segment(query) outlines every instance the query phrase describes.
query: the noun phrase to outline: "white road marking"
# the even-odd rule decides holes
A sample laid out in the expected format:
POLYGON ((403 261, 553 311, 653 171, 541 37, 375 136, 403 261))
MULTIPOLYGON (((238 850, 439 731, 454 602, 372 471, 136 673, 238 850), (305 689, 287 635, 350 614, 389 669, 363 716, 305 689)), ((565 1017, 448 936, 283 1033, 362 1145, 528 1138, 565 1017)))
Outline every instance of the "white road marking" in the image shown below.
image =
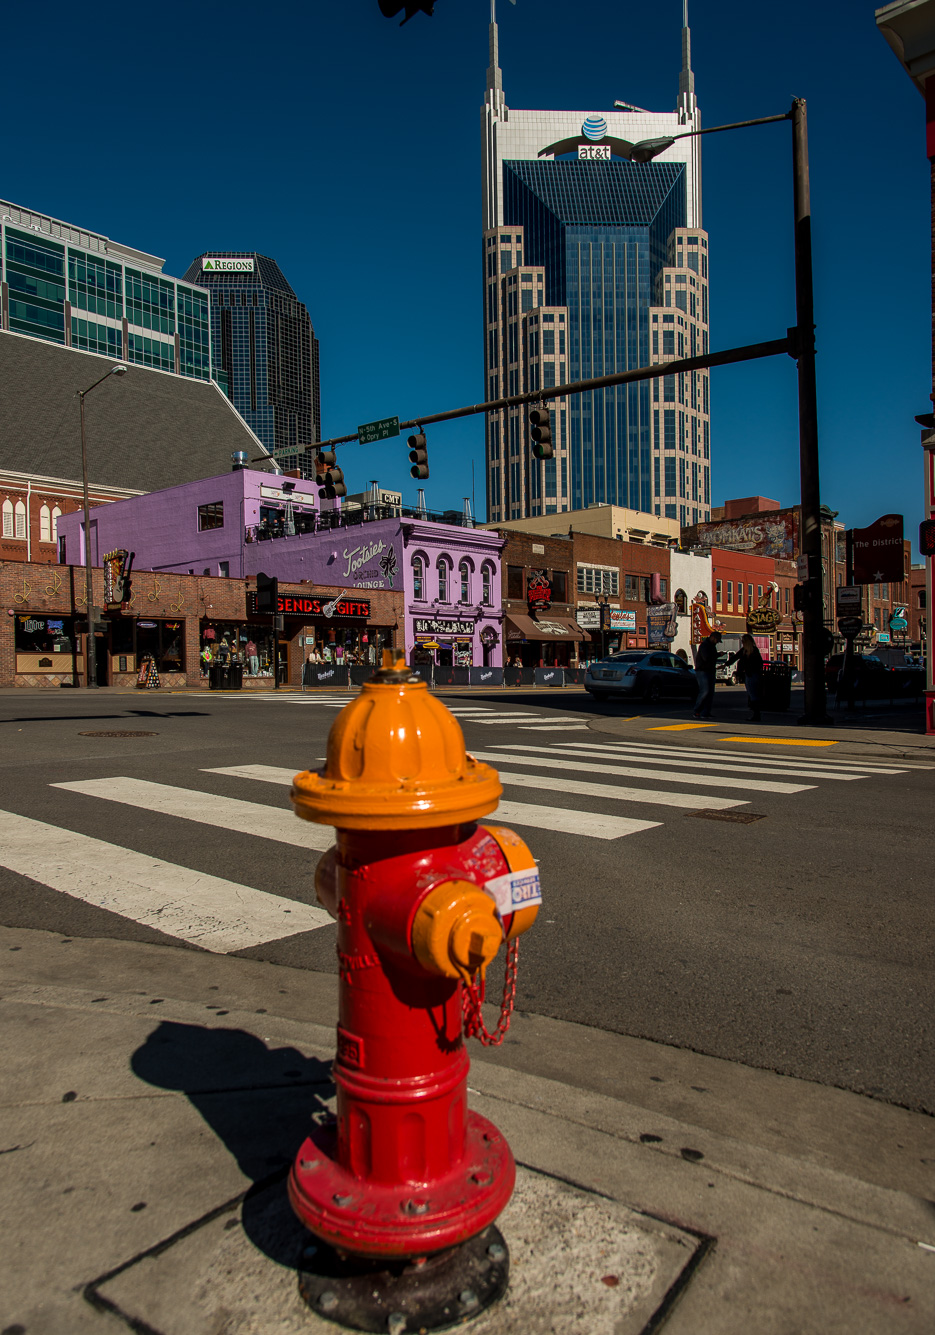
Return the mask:
POLYGON ((560 831, 578 836, 611 840, 657 827, 662 823, 547 806, 531 805, 510 801, 501 801, 496 811, 484 820, 503 820, 513 824, 550 831, 560 831))
POLYGON ((808 762, 803 762, 792 767, 761 763, 746 764, 719 753, 696 756, 679 755, 674 757, 664 752, 652 754, 615 747, 611 749, 595 746, 593 742, 588 744, 576 743, 563 744, 562 750, 570 756, 619 757, 639 764, 654 765, 696 767, 702 769, 723 770, 741 773, 811 778, 816 777, 826 778, 833 781, 852 781, 866 777, 862 772, 841 772, 832 768, 820 769, 808 762))
MULTIPOLYGON (((595 773, 642 779, 651 778, 658 782, 674 783, 679 782, 701 787, 716 787, 789 794, 809 790, 816 785, 796 784, 680 771, 666 772, 649 768, 638 768, 612 764, 594 764, 575 759, 573 772, 595 773)), ((505 761, 544 768, 560 769, 567 773, 570 769, 569 761, 573 758, 564 755, 558 758, 515 754, 516 752, 547 750, 554 757, 554 749, 522 745, 500 751, 478 751, 471 748, 471 753, 475 758, 497 762, 505 761)))
MULTIPOLYGON (((853 770, 863 774, 898 774, 911 767, 900 762, 900 766, 884 766, 837 759, 831 756, 826 759, 818 755, 798 756, 786 756, 770 753, 746 751, 742 752, 718 753, 738 764, 750 764, 765 763, 781 767, 801 767, 805 765, 817 768, 843 771, 853 770)), ((671 754, 701 758, 711 757, 715 753, 705 748, 631 742, 609 742, 605 743, 608 750, 624 752, 644 752, 648 754, 671 754)), ((571 747, 581 744, 571 743, 571 747)))
POLYGON ((334 844, 334 833, 331 828, 308 822, 295 816, 291 809, 284 809, 128 777, 114 777, 99 779, 56 783, 51 786, 165 815, 172 816, 243 834, 265 838, 311 850, 323 851, 334 844))
MULTIPOLYGON (((646 821, 541 805, 534 805, 502 800, 497 811, 484 820, 497 818, 545 830, 556 830, 593 838, 614 839, 658 826, 659 822, 646 821)), ((205 772, 228 775, 278 784, 291 784, 295 771, 279 767, 256 765, 247 765, 212 769, 205 772)), ((564 783, 560 790, 568 791, 564 783)), ((700 805, 711 806, 710 801, 700 805)))
POLYGON ((499 770, 500 781, 507 787, 518 786, 560 792, 570 795, 591 796, 612 800, 644 803, 648 805, 660 805, 693 810, 725 809, 738 807, 748 804, 744 799, 732 799, 716 797, 706 794, 691 794, 643 789, 539 775, 522 774, 499 770))
POLYGON ((588 730, 588 725, 583 723, 575 722, 565 723, 567 724, 553 723, 531 725, 525 724, 520 726, 520 730, 542 732, 558 730, 565 731, 584 730, 588 730))
POLYGON ((58 891, 216 953, 231 952, 328 925, 333 921, 326 911, 149 856, 113 844, 7 812, 0 812, 0 865, 58 891))

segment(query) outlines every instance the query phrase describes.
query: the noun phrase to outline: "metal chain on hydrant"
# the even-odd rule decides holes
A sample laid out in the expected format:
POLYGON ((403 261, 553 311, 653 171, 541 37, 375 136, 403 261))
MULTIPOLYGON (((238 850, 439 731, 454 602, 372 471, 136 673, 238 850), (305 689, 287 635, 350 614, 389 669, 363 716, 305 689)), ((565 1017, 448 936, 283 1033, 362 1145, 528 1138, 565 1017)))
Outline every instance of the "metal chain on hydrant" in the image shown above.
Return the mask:
POLYGON ((482 976, 478 984, 472 977, 462 981, 462 1008, 465 1037, 475 1037, 485 1046, 498 1046, 502 1043, 510 1025, 515 999, 518 950, 519 941, 516 937, 508 944, 506 953, 504 987, 498 1023, 496 1029, 491 1033, 484 1024, 481 1008, 485 998, 485 981, 482 976))

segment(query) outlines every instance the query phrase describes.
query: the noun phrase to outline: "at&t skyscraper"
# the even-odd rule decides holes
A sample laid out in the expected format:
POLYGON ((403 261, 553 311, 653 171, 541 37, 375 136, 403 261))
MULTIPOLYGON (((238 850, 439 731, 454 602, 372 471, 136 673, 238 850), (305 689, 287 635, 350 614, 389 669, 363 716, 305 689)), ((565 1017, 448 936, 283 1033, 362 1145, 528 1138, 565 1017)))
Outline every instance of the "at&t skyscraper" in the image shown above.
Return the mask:
MULTIPOLYGON (((618 101, 612 111, 515 110, 506 103, 498 57, 498 29, 492 0, 487 88, 482 112, 484 349, 487 400, 708 352, 708 239, 701 227, 700 139, 681 139, 652 162, 631 161, 634 144, 701 128, 691 67, 687 4, 683 12, 682 65, 676 110, 657 114, 618 101)), ((497 521, 611 503, 691 523, 710 517, 710 432, 708 371, 699 371, 551 400, 554 459, 539 461, 532 454, 527 407, 489 413, 486 423, 488 521, 497 521)))

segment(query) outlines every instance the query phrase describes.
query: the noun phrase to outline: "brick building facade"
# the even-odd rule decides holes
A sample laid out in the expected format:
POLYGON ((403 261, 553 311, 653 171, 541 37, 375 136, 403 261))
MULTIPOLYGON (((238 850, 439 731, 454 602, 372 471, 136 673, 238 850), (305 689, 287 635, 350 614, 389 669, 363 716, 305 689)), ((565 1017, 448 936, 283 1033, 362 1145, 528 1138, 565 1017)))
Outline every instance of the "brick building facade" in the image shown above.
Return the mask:
MULTIPOLYGON (((207 646, 215 656, 226 640, 229 653, 245 658, 248 644, 257 646, 258 675, 250 675, 250 662, 245 663, 244 688, 271 688, 271 620, 250 610, 255 581, 144 571, 133 574, 133 596, 127 613, 104 614, 97 638, 98 684, 128 686, 135 684, 144 658, 154 658, 163 687, 207 687, 201 656, 207 646)), ((85 684, 85 575, 81 567, 2 561, 0 565, 0 600, 5 610, 0 629, 0 686, 62 687, 85 684)), ((301 685, 303 663, 311 651, 332 662, 377 662, 383 646, 404 650, 402 592, 366 589, 350 615, 343 615, 339 607, 330 617, 308 607, 313 598, 323 602, 348 593, 341 587, 282 582, 279 594, 305 604, 307 610, 284 616, 278 651, 288 684, 301 685), (359 614, 365 604, 369 615, 359 614)), ((104 596, 104 571, 93 571, 95 604, 101 608, 104 596)))
MULTIPOLYGON (((0 469, 0 560, 52 564, 58 561, 58 521, 64 515, 83 509, 81 484, 77 481, 0 469)), ((92 508, 140 494, 131 490, 97 485, 89 485, 89 497, 92 508)))

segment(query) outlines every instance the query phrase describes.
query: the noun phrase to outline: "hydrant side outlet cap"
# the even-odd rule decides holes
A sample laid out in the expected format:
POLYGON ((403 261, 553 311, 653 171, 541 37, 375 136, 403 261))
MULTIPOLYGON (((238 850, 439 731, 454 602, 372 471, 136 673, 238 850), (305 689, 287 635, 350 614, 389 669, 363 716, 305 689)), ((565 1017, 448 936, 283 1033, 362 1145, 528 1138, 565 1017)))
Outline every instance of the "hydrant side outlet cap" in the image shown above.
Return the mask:
POLYGON ((474 820, 495 810, 503 791, 495 770, 467 756, 460 726, 442 702, 429 694, 425 682, 395 682, 371 680, 364 684, 360 694, 340 712, 330 732, 325 770, 296 775, 291 794, 296 814, 310 820, 350 829, 424 828, 474 820))

